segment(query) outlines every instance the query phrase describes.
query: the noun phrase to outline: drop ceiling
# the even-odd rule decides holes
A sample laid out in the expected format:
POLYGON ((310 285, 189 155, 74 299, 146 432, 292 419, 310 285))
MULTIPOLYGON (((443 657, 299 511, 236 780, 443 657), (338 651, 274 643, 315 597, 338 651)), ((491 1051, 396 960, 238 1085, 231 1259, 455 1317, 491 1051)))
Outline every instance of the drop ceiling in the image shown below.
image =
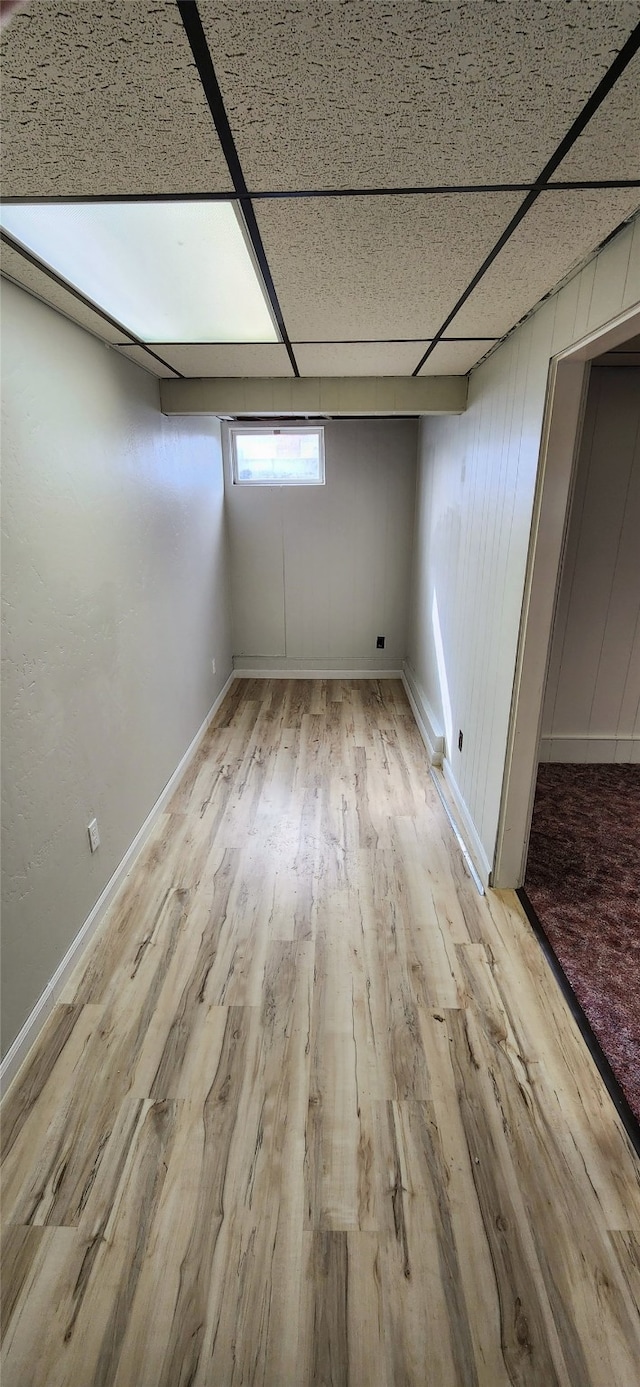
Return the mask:
POLYGON ((68 5, 32 0, 5 29, 2 41, 3 199, 232 199, 241 210, 281 341, 145 343, 96 311, 95 305, 11 244, 3 245, 2 272, 157 375, 246 377, 465 374, 576 265, 580 264, 640 206, 640 5, 622 0, 396 0, 305 0, 298 5, 272 0, 239 3, 109 0, 68 5))

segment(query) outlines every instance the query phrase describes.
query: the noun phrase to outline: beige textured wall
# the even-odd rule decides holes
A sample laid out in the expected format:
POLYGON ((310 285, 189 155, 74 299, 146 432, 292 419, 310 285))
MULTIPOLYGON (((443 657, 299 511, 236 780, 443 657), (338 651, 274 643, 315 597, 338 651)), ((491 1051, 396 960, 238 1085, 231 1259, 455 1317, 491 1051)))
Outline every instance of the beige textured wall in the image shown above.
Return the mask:
POLYGON ((159 412, 158 382, 16 287, 3 284, 3 794, 2 1041, 4 1053, 37 1000, 204 719, 231 669, 221 451, 218 423, 206 420, 166 419, 159 412), (89 853, 86 825, 96 814, 103 842, 95 856, 89 853))
POLYGON ((236 667, 368 668, 400 668, 405 655, 415 486, 417 426, 415 420, 372 420, 329 420, 325 425, 326 486, 305 488, 232 486, 228 475, 227 499, 232 573, 233 647, 236 667), (384 652, 376 650, 376 636, 385 635, 384 652))
POLYGON ((640 369, 633 367, 593 367, 591 375, 551 651, 543 716, 541 758, 561 761, 640 762, 640 382, 640 369))
POLYGON ((445 772, 464 809, 465 824, 482 871, 491 870, 496 843, 526 569, 550 358, 576 343, 640 301, 640 219, 636 218, 572 279, 547 301, 470 377, 467 413, 459 417, 424 420, 421 432, 409 662, 417 685, 444 731, 446 742, 445 772), (458 750, 458 730, 464 733, 462 752, 458 750))

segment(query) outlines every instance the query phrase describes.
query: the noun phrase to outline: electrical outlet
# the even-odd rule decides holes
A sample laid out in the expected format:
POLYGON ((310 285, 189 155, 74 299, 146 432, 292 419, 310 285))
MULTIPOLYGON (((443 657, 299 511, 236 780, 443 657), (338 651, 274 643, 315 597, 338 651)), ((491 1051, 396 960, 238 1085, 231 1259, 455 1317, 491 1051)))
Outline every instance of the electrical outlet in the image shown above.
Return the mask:
POLYGON ((377 636, 376 649, 384 649, 385 645, 385 636, 377 636))
POLYGON ((216 663, 215 659, 212 659, 212 671, 215 676, 216 670, 216 663))
POLYGON ((91 851, 92 853, 96 852, 100 845, 100 838, 97 819, 93 818, 88 825, 88 833, 91 851))
POLYGON ((463 745, 463 734, 462 730, 459 730, 458 739, 458 749, 461 753, 463 745))

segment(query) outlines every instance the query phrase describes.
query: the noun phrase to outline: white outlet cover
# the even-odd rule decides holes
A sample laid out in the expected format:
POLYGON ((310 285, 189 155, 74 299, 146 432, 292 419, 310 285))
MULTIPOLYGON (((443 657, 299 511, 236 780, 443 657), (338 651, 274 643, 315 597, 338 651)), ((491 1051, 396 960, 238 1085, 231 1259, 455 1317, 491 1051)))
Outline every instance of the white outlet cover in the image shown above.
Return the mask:
POLYGON ((216 672, 216 663, 215 659, 212 659, 212 671, 214 675, 216 672))
POLYGON ((93 818, 88 825, 88 833, 91 851, 93 853, 97 850, 100 844, 100 837, 98 828, 97 819, 93 818))

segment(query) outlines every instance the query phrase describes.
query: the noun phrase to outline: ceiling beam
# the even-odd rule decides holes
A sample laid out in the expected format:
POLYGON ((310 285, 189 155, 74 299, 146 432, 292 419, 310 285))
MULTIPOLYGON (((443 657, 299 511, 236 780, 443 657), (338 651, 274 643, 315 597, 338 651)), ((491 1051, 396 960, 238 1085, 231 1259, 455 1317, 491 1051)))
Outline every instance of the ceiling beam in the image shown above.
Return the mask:
POLYGON ((174 380, 167 379, 160 382, 162 412, 167 415, 284 415, 288 414, 371 415, 459 414, 465 411, 467 400, 467 377, 451 375, 415 378, 403 376, 390 377, 214 378, 174 380))

